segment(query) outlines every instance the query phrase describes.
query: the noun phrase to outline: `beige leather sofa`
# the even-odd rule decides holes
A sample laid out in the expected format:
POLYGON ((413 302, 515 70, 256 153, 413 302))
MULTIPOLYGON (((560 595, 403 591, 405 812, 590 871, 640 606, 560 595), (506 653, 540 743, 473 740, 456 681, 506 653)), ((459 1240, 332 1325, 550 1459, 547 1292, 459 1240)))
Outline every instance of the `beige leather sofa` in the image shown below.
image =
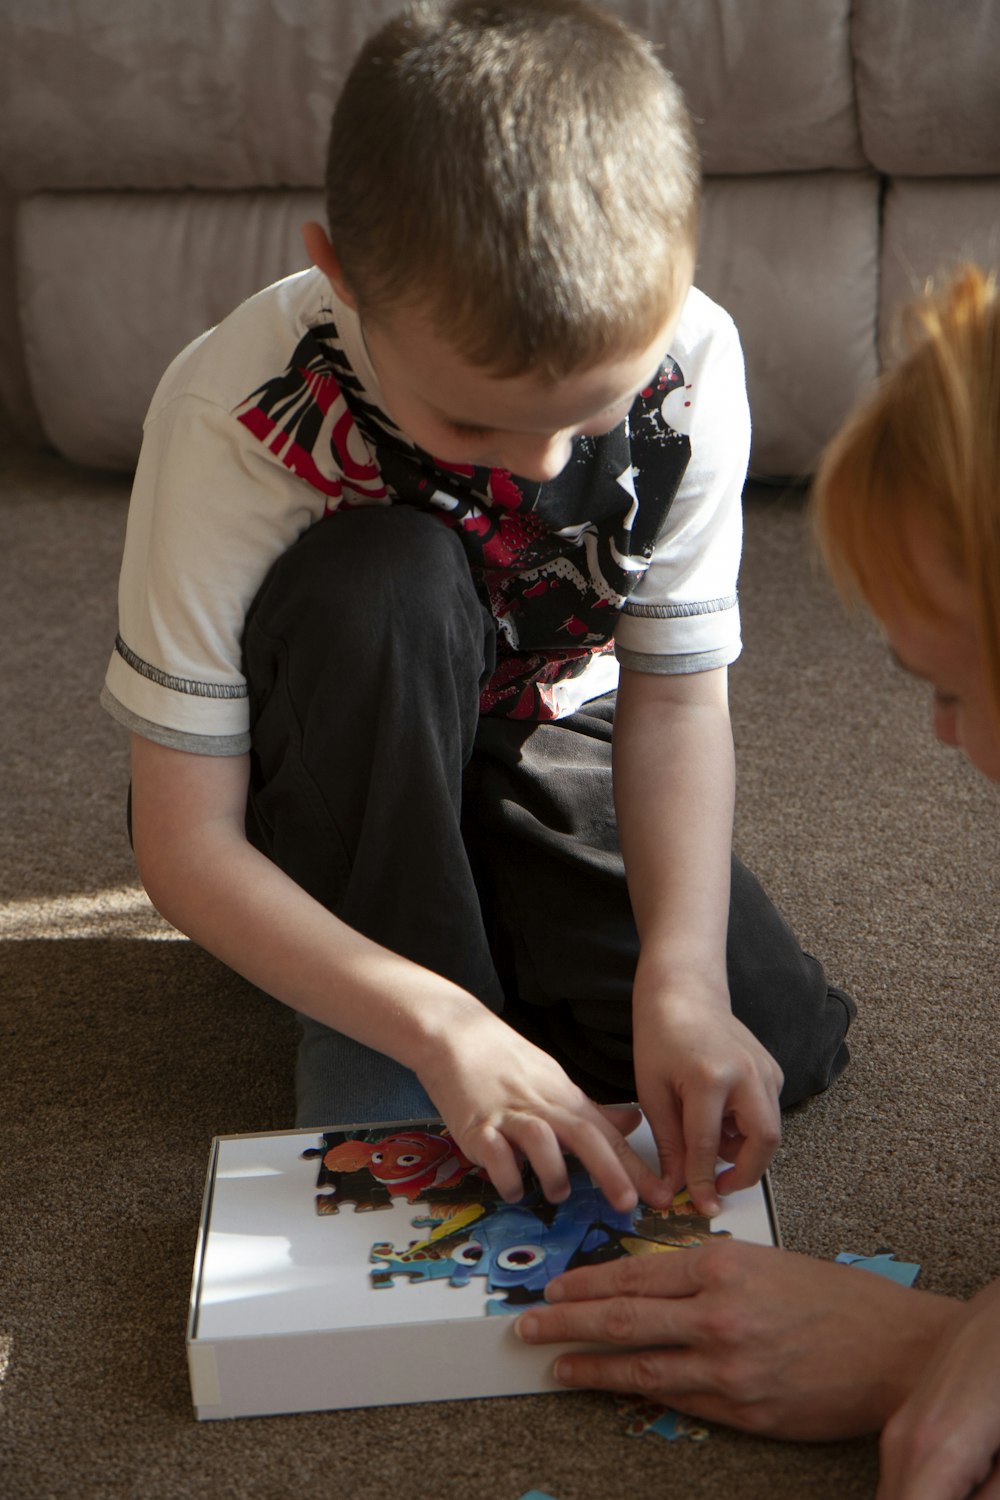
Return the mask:
MULTIPOLYGON (((5 0, 0 17, 0 401, 6 424, 84 464, 127 469, 135 460, 144 410, 160 373, 177 349, 257 287, 305 264, 297 225, 318 213, 326 121, 340 81, 361 39, 403 0, 5 0)), ((968 256, 1000 263, 1000 0, 641 0, 618 0, 612 7, 652 38, 686 90, 700 133, 707 182, 698 281, 733 312, 743 333, 754 422, 753 472, 772 478, 802 475, 888 351, 894 309, 928 273, 968 256)))

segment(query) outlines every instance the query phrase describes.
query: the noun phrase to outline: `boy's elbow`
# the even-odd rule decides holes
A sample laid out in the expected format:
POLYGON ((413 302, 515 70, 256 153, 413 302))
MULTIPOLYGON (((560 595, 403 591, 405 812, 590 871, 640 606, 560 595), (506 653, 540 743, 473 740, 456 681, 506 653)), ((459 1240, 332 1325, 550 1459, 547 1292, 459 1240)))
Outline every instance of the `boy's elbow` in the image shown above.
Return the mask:
POLYGON ((137 873, 141 884, 150 901, 159 914, 175 925, 179 925, 174 909, 176 882, 173 862, 164 846, 140 823, 133 821, 133 850, 137 873))
POLYGON ((132 755, 132 844, 139 879, 155 908, 171 923, 186 931, 186 912, 197 916, 197 907, 214 881, 225 880, 239 846, 247 844, 244 827, 248 762, 246 757, 216 758, 176 751, 134 737, 132 755))

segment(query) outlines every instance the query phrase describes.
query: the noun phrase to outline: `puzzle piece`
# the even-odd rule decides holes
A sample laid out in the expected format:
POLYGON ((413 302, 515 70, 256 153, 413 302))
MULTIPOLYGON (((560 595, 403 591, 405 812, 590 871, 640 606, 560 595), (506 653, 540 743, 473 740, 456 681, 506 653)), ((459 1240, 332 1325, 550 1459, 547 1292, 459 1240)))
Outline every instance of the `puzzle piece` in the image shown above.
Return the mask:
MULTIPOLYGON (((477 1222, 491 1211, 489 1206, 481 1204, 465 1204, 442 1208, 440 1216, 417 1217, 412 1222, 415 1226, 432 1225, 431 1233, 422 1240, 411 1241, 404 1251, 397 1252, 390 1242, 378 1242, 371 1247, 369 1260, 382 1263, 371 1274, 373 1287, 392 1287, 394 1275, 404 1274, 414 1281, 453 1278, 455 1271, 455 1256, 477 1222)), ((472 1260, 479 1256, 473 1253, 472 1260)))
POLYGON ((871 1256, 863 1256, 848 1252, 842 1252, 834 1258, 837 1263, 848 1264, 883 1276, 905 1287, 913 1287, 922 1267, 917 1263, 910 1263, 896 1260, 894 1253, 885 1249, 881 1249, 871 1256))
POLYGON ((668 1407, 652 1402, 631 1401, 619 1403, 619 1413, 627 1418, 626 1435, 637 1437, 653 1432, 669 1441, 686 1438, 694 1442, 704 1442, 709 1436, 709 1429, 693 1418, 688 1417, 668 1407))
POLYGON ((485 1172, 467 1159, 442 1123, 412 1127, 325 1132, 320 1146, 304 1149, 302 1159, 321 1158, 317 1181, 316 1212, 326 1215, 337 1213, 341 1204, 353 1202, 356 1213, 388 1207, 393 1197, 404 1197, 409 1204, 432 1195, 439 1201, 493 1201, 500 1198, 485 1172))

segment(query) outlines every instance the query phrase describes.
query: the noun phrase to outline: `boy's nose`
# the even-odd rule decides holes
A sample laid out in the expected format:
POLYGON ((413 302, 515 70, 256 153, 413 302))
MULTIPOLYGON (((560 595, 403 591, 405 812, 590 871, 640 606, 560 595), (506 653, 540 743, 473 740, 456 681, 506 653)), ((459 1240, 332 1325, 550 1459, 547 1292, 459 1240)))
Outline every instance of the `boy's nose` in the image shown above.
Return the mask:
POLYGON ((572 439, 569 431, 550 435, 525 435, 509 441, 502 456, 504 465, 508 470, 525 478, 543 483, 553 480, 565 467, 572 453, 572 439))

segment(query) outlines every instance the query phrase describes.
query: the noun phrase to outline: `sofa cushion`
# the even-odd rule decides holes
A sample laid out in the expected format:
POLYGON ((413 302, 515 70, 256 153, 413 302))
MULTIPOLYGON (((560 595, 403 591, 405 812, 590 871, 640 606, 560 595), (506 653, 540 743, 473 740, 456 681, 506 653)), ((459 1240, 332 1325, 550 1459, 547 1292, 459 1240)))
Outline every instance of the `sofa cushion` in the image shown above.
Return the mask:
POLYGON ((768 0, 764 5, 738 0, 621 0, 616 10, 657 43, 659 54, 682 86, 696 122, 706 172, 722 174, 859 168, 865 165, 857 127, 850 45, 850 0, 768 0))
POLYGON ((950 5, 934 0, 857 0, 853 23, 858 108, 863 146, 873 166, 884 174, 917 175, 1000 174, 1000 7, 995 0, 964 0, 950 5))
POLYGON ((880 323, 880 359, 888 365, 900 351, 898 316, 902 307, 920 293, 928 278, 945 277, 965 260, 996 266, 1000 261, 1000 175, 992 178, 901 178, 892 180, 886 191, 879 285, 880 323))
POLYGON ((302 222, 323 212, 318 193, 70 193, 38 195, 23 202, 18 218, 21 318, 35 402, 48 440, 65 456, 84 464, 129 470, 136 462, 145 412, 160 376, 176 353, 255 290, 309 264, 298 233, 302 222))
POLYGON ((753 432, 750 472, 757 478, 804 478, 851 406, 876 375, 876 283, 879 236, 879 179, 868 173, 809 173, 771 176, 716 178, 707 181, 697 280, 705 291, 728 308, 739 327, 745 352, 753 432))

